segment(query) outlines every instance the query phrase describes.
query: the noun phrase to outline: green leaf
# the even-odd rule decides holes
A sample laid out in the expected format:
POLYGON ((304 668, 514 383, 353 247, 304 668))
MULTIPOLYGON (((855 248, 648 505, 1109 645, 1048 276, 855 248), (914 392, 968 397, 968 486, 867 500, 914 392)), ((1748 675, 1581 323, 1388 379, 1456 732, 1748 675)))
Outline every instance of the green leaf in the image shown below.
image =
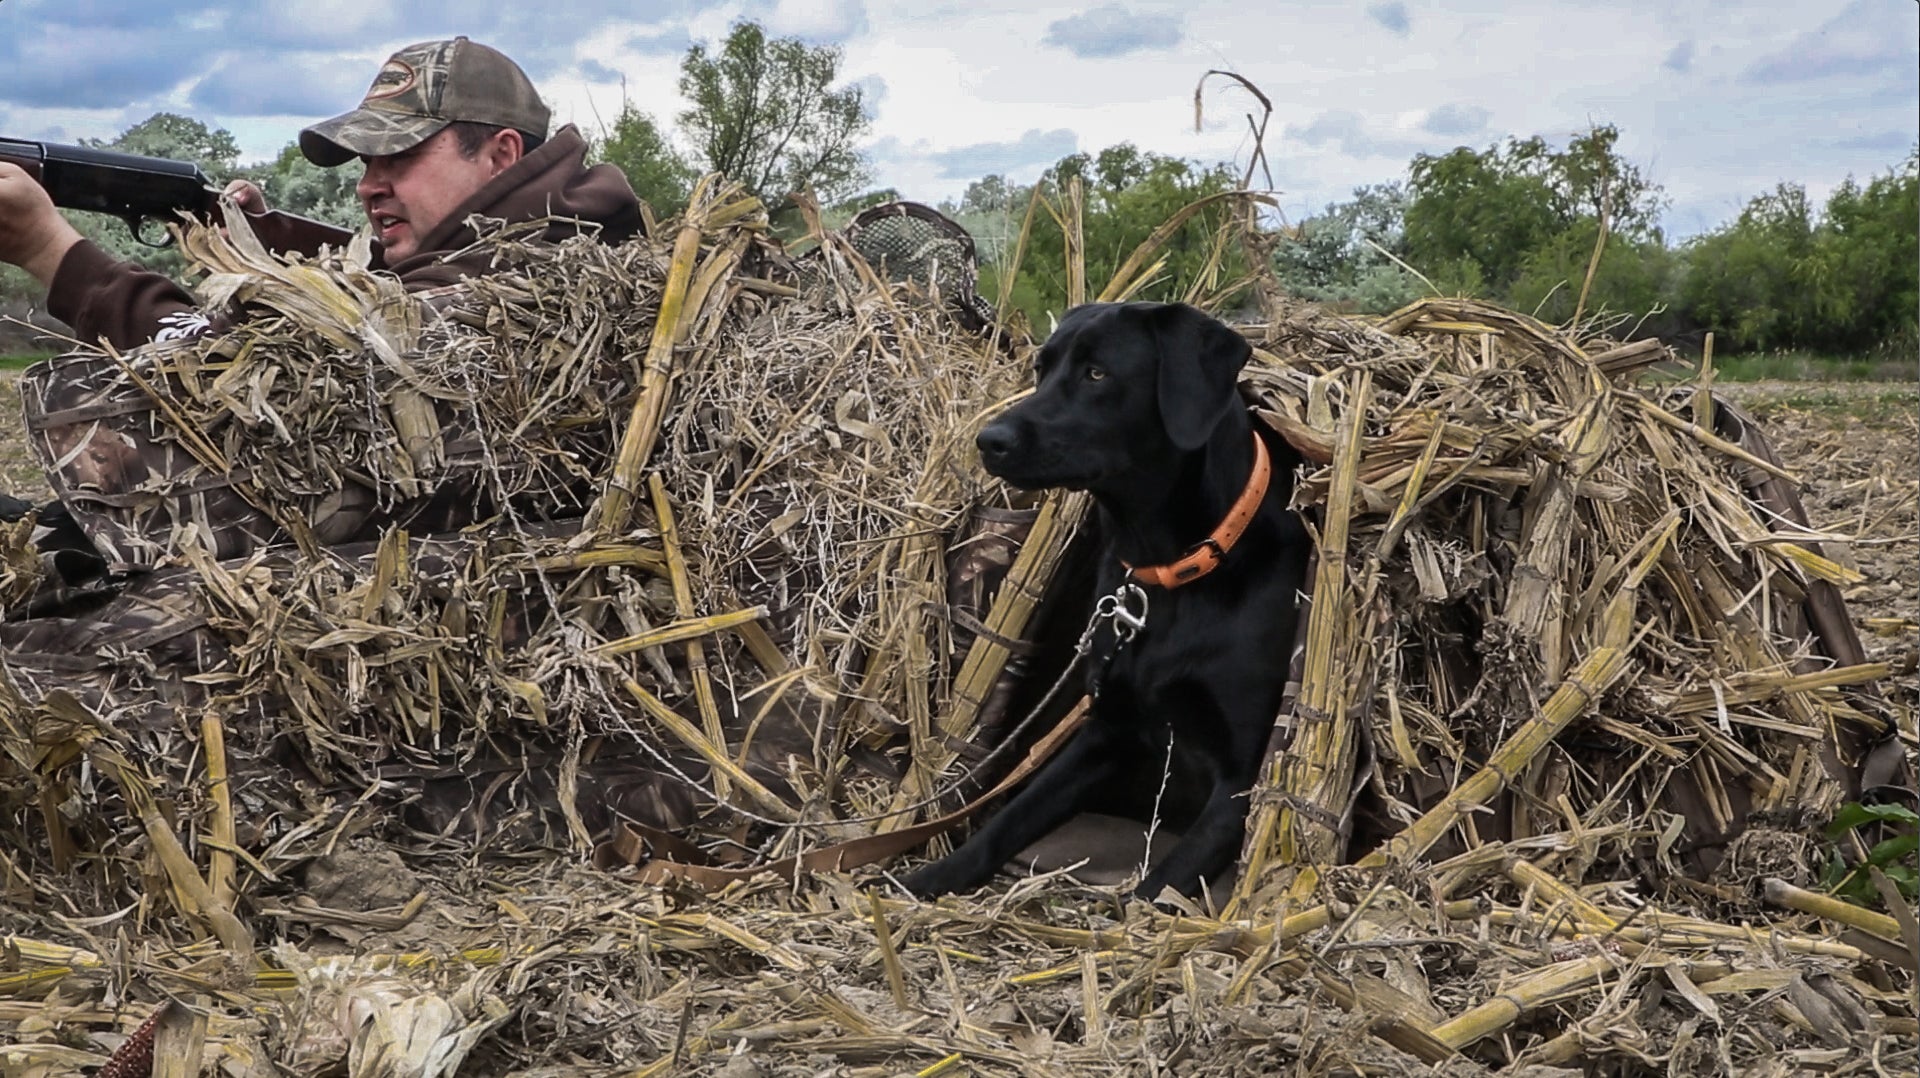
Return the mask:
POLYGON ((1837 849, 1830 849, 1822 872, 1820 884, 1822 889, 1831 892, 1845 882, 1851 871, 1837 849))
POLYGON ((1837 811, 1832 821, 1825 830, 1829 838, 1837 838, 1867 823, 1877 821, 1920 825, 1920 815, 1905 806, 1893 804, 1864 805, 1857 802, 1850 802, 1837 811))
POLYGON ((1877 843, 1869 852, 1868 863, 1884 868, 1901 865, 1920 848, 1920 836, 1912 835, 1903 835, 1877 843))

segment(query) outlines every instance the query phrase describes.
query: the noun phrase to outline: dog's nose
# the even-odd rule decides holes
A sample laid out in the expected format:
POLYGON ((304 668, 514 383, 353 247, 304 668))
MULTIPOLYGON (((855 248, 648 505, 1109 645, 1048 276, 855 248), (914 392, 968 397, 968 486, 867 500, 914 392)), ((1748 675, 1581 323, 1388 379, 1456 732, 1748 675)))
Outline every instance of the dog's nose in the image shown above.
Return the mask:
POLYGON ((983 463, 989 466, 1007 459, 1017 451, 1018 435, 1007 425, 997 422, 986 425, 976 437, 976 446, 981 454, 983 463))

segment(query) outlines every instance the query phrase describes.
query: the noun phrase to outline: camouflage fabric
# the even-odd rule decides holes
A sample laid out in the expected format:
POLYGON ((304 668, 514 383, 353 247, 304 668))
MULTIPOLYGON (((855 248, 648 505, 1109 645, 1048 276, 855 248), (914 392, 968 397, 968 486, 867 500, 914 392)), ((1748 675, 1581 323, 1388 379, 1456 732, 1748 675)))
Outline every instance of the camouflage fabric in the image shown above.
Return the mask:
POLYGON ((973 509, 949 546, 947 556, 947 599, 952 621, 951 634, 954 654, 964 657, 979 635, 987 632, 985 620, 993 600, 1038 517, 1039 509, 1005 509, 982 506, 973 509))
MULTIPOLYGON (((100 754, 112 750, 144 767, 156 794, 190 820, 204 807, 193 745, 208 714, 220 716, 242 817, 276 828, 370 796, 412 830, 514 846, 568 846, 623 819, 671 833, 726 826, 736 842, 752 828, 715 808, 707 762, 605 699, 597 667, 581 660, 578 636, 554 630, 553 596, 587 594, 594 633, 641 630, 639 592, 666 584, 620 570, 556 570, 538 586, 523 567, 529 554, 550 557, 573 532, 612 456, 611 428, 587 423, 530 439, 546 457, 505 437, 483 446, 471 400, 431 401, 432 451, 415 454, 414 489, 379 479, 357 456, 333 471, 293 466, 313 441, 272 436, 272 410, 246 408, 244 379, 213 382, 232 368, 229 346, 206 339, 145 345, 118 357, 71 354, 36 365, 21 382, 30 440, 58 496, 116 574, 86 592, 58 586, 20 528, 1 559, 0 744, 37 748, 0 758, 0 816, 84 793, 89 829, 68 847, 95 851, 138 840, 136 820, 101 777, 100 754), (394 556, 376 608, 366 608, 383 539, 394 556), (502 527, 486 490, 528 509, 502 527), (321 556, 303 558, 294 537, 308 537, 321 556)), ((802 691, 735 701, 731 679, 714 683, 727 744, 742 746, 736 762, 777 800, 799 804, 793 769, 834 738, 842 702, 802 691)), ((928 625, 946 677, 975 637, 1031 523, 1031 512, 980 510, 960 523, 947 564, 949 627, 928 625)), ((769 634, 784 648, 806 603, 819 602, 825 584, 771 543, 745 558, 739 605, 767 605, 769 634)), ((647 683, 669 707, 692 714, 689 669, 665 652, 647 655, 647 683)), ((875 723, 875 737, 850 749, 862 770, 897 779, 905 734, 875 723)), ((477 312, 461 306, 476 284, 417 294, 436 315, 477 329, 477 312)), ((710 669, 751 669, 742 641, 728 637, 711 644, 710 669)), ((752 513, 770 522, 791 507, 773 490, 746 495, 752 513)), ((373 398, 362 413, 379 429, 403 427, 373 398)), ((1017 661, 985 703, 1004 712, 1017 661)), ((241 842, 256 850, 272 837, 256 833, 241 842)))
POLYGON ((114 572, 155 568, 188 543, 224 558, 240 555, 287 536, 269 514, 252 504, 235 485, 245 479, 205 469, 159 414, 149 393, 117 362, 103 356, 69 355, 37 363, 22 376, 21 391, 28 438, 53 487, 114 572))
MULTIPOLYGON (((22 811, 45 791, 57 801, 78 793, 94 806, 58 843, 68 849, 102 852, 133 841, 137 814, 113 806, 122 795, 96 771, 77 767, 76 747, 95 743, 141 764, 157 796, 202 811, 198 755, 180 748, 198 740, 200 719, 212 710, 222 716, 237 809, 250 830, 242 839, 253 848, 279 839, 287 821, 311 819, 319 802, 345 812, 377 781, 376 804, 414 833, 456 838, 501 849, 568 848, 572 815, 596 838, 623 820, 668 835, 688 834, 712 819, 707 763, 670 742, 647 746, 613 735, 567 779, 567 747, 561 729, 517 724, 505 740, 463 738, 466 719, 455 713, 430 739, 379 709, 358 715, 335 709, 331 727, 300 719, 281 690, 297 688, 293 670, 273 674, 266 692, 255 652, 260 643, 209 590, 208 580, 229 573, 263 596, 287 596, 304 560, 283 546, 221 563, 219 575, 198 567, 166 567, 83 592, 70 589, 58 614, 0 621, 0 744, 38 747, 31 757, 0 758, 0 814, 22 811)), ((741 766, 777 796, 793 801, 788 762, 806 758, 821 717, 809 697, 750 708, 723 697, 728 742, 747 746, 741 766), (748 739, 739 723, 756 714, 757 735, 748 739)), ((986 514, 984 530, 973 524, 950 556, 955 629, 980 624, 1029 522, 1017 514, 986 514)), ((436 581, 467 580, 488 539, 478 536, 414 540, 408 560, 416 573, 436 581)), ((509 665, 546 613, 542 591, 534 587, 510 599, 500 641, 509 665)), ((351 642, 301 649, 305 674, 331 686, 349 680, 351 642)), ((344 569, 336 591, 349 595, 376 571, 376 543, 332 548, 328 561, 344 569)), ((1017 660, 991 692, 985 708, 996 725, 1021 665, 1017 660)), ((882 753, 855 752, 860 766, 885 775, 889 765, 882 753)), ((469 597, 453 592, 445 599, 448 619, 469 597)))
POLYGON ((58 502, 0 522, 0 617, 11 620, 44 616, 84 606, 88 595, 113 585, 105 577, 105 564, 84 532, 58 502))
POLYGON ((195 710, 206 702, 209 689, 205 681, 179 676, 152 678, 154 669, 186 674, 215 674, 228 664, 225 641, 208 631, 208 622, 191 592, 194 575, 187 569, 170 569, 136 578, 119 589, 92 592, 90 603, 70 603, 66 615, 0 622, 0 675, 8 689, 0 710, 15 720, 57 690, 70 695, 95 714, 112 712, 116 726, 124 730, 159 730, 167 727, 177 712, 195 710))
POLYGON ((383 65, 357 109, 304 129, 298 138, 303 154, 316 164, 331 168, 361 156, 384 156, 409 150, 455 121, 472 121, 510 128, 545 138, 551 115, 525 73, 503 53, 463 37, 413 44, 394 53, 383 65))
MULTIPOLYGON (((1040 510, 975 506, 954 532, 946 552, 946 608, 953 675, 958 675, 968 654, 983 635, 1007 648, 1008 654, 1004 667, 980 703, 976 731, 970 744, 954 739, 948 743, 976 763, 1006 737, 1009 726, 1021 717, 1010 714, 1017 689, 1033 674, 1036 645, 994 634, 985 624, 999 591, 1033 528, 1040 510)), ((982 771, 950 795, 954 808, 996 780, 1012 762, 1011 755, 1001 765, 982 771)))
MULTIPOLYGON (((419 535, 455 532, 499 510, 484 492, 482 469, 517 475, 530 465, 512 446, 486 447, 472 412, 450 401, 433 401, 438 467, 411 497, 346 474, 332 490, 262 490, 243 469, 229 470, 207 463, 167 415, 164 403, 185 399, 180 374, 168 364, 169 352, 190 343, 159 342, 131 352, 128 363, 93 354, 63 355, 34 365, 22 377, 21 388, 28 438, 56 494, 115 574, 167 565, 189 545, 224 560, 293 541, 297 529, 321 547, 372 540, 389 527, 402 526, 419 535)), ((587 482, 541 490, 539 504, 520 507, 538 520, 581 512, 593 492, 587 482)), ((566 431, 565 446, 584 469, 598 468, 611 451, 604 431, 566 431)), ((464 293, 457 284, 424 296, 430 307, 445 309, 464 293)))

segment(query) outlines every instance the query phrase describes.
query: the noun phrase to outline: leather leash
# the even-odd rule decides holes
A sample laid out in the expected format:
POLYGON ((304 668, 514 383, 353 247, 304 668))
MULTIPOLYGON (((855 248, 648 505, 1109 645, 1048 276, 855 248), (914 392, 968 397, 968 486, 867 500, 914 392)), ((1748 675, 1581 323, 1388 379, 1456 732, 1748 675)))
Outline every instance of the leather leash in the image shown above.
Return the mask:
POLYGON ((625 821, 616 835, 593 850, 592 863, 602 870, 631 866, 639 868, 635 880, 652 885, 683 880, 711 890, 767 873, 790 877, 802 872, 843 871, 912 850, 976 813, 982 806, 1032 774, 1054 754, 1087 719, 1092 698, 1084 696, 1048 734, 1030 748, 1025 759, 991 789, 950 814, 894 832, 877 833, 815 849, 775 861, 736 867, 710 864, 702 850, 669 833, 634 821, 625 821))

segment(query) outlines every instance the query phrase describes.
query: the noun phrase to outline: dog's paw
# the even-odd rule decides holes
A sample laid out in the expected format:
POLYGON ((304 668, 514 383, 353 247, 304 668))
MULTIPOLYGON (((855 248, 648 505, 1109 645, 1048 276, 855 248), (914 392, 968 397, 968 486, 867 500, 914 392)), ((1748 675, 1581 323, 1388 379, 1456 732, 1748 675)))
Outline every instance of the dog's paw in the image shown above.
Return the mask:
POLYGON ((900 879, 901 885, 918 900, 929 900, 960 889, 952 877, 953 873, 940 860, 925 865, 900 879))
POLYGON ((902 885, 919 899, 931 899, 946 894, 970 891, 985 883, 992 878, 998 865, 998 861, 984 861, 964 847, 923 866, 901 879, 902 885))
POLYGON ((1132 897, 1150 903, 1165 913, 1194 914, 1198 912, 1193 901, 1199 890, 1199 880, 1192 881, 1191 891, 1178 886, 1169 878, 1156 871, 1142 880, 1132 891, 1132 897))

